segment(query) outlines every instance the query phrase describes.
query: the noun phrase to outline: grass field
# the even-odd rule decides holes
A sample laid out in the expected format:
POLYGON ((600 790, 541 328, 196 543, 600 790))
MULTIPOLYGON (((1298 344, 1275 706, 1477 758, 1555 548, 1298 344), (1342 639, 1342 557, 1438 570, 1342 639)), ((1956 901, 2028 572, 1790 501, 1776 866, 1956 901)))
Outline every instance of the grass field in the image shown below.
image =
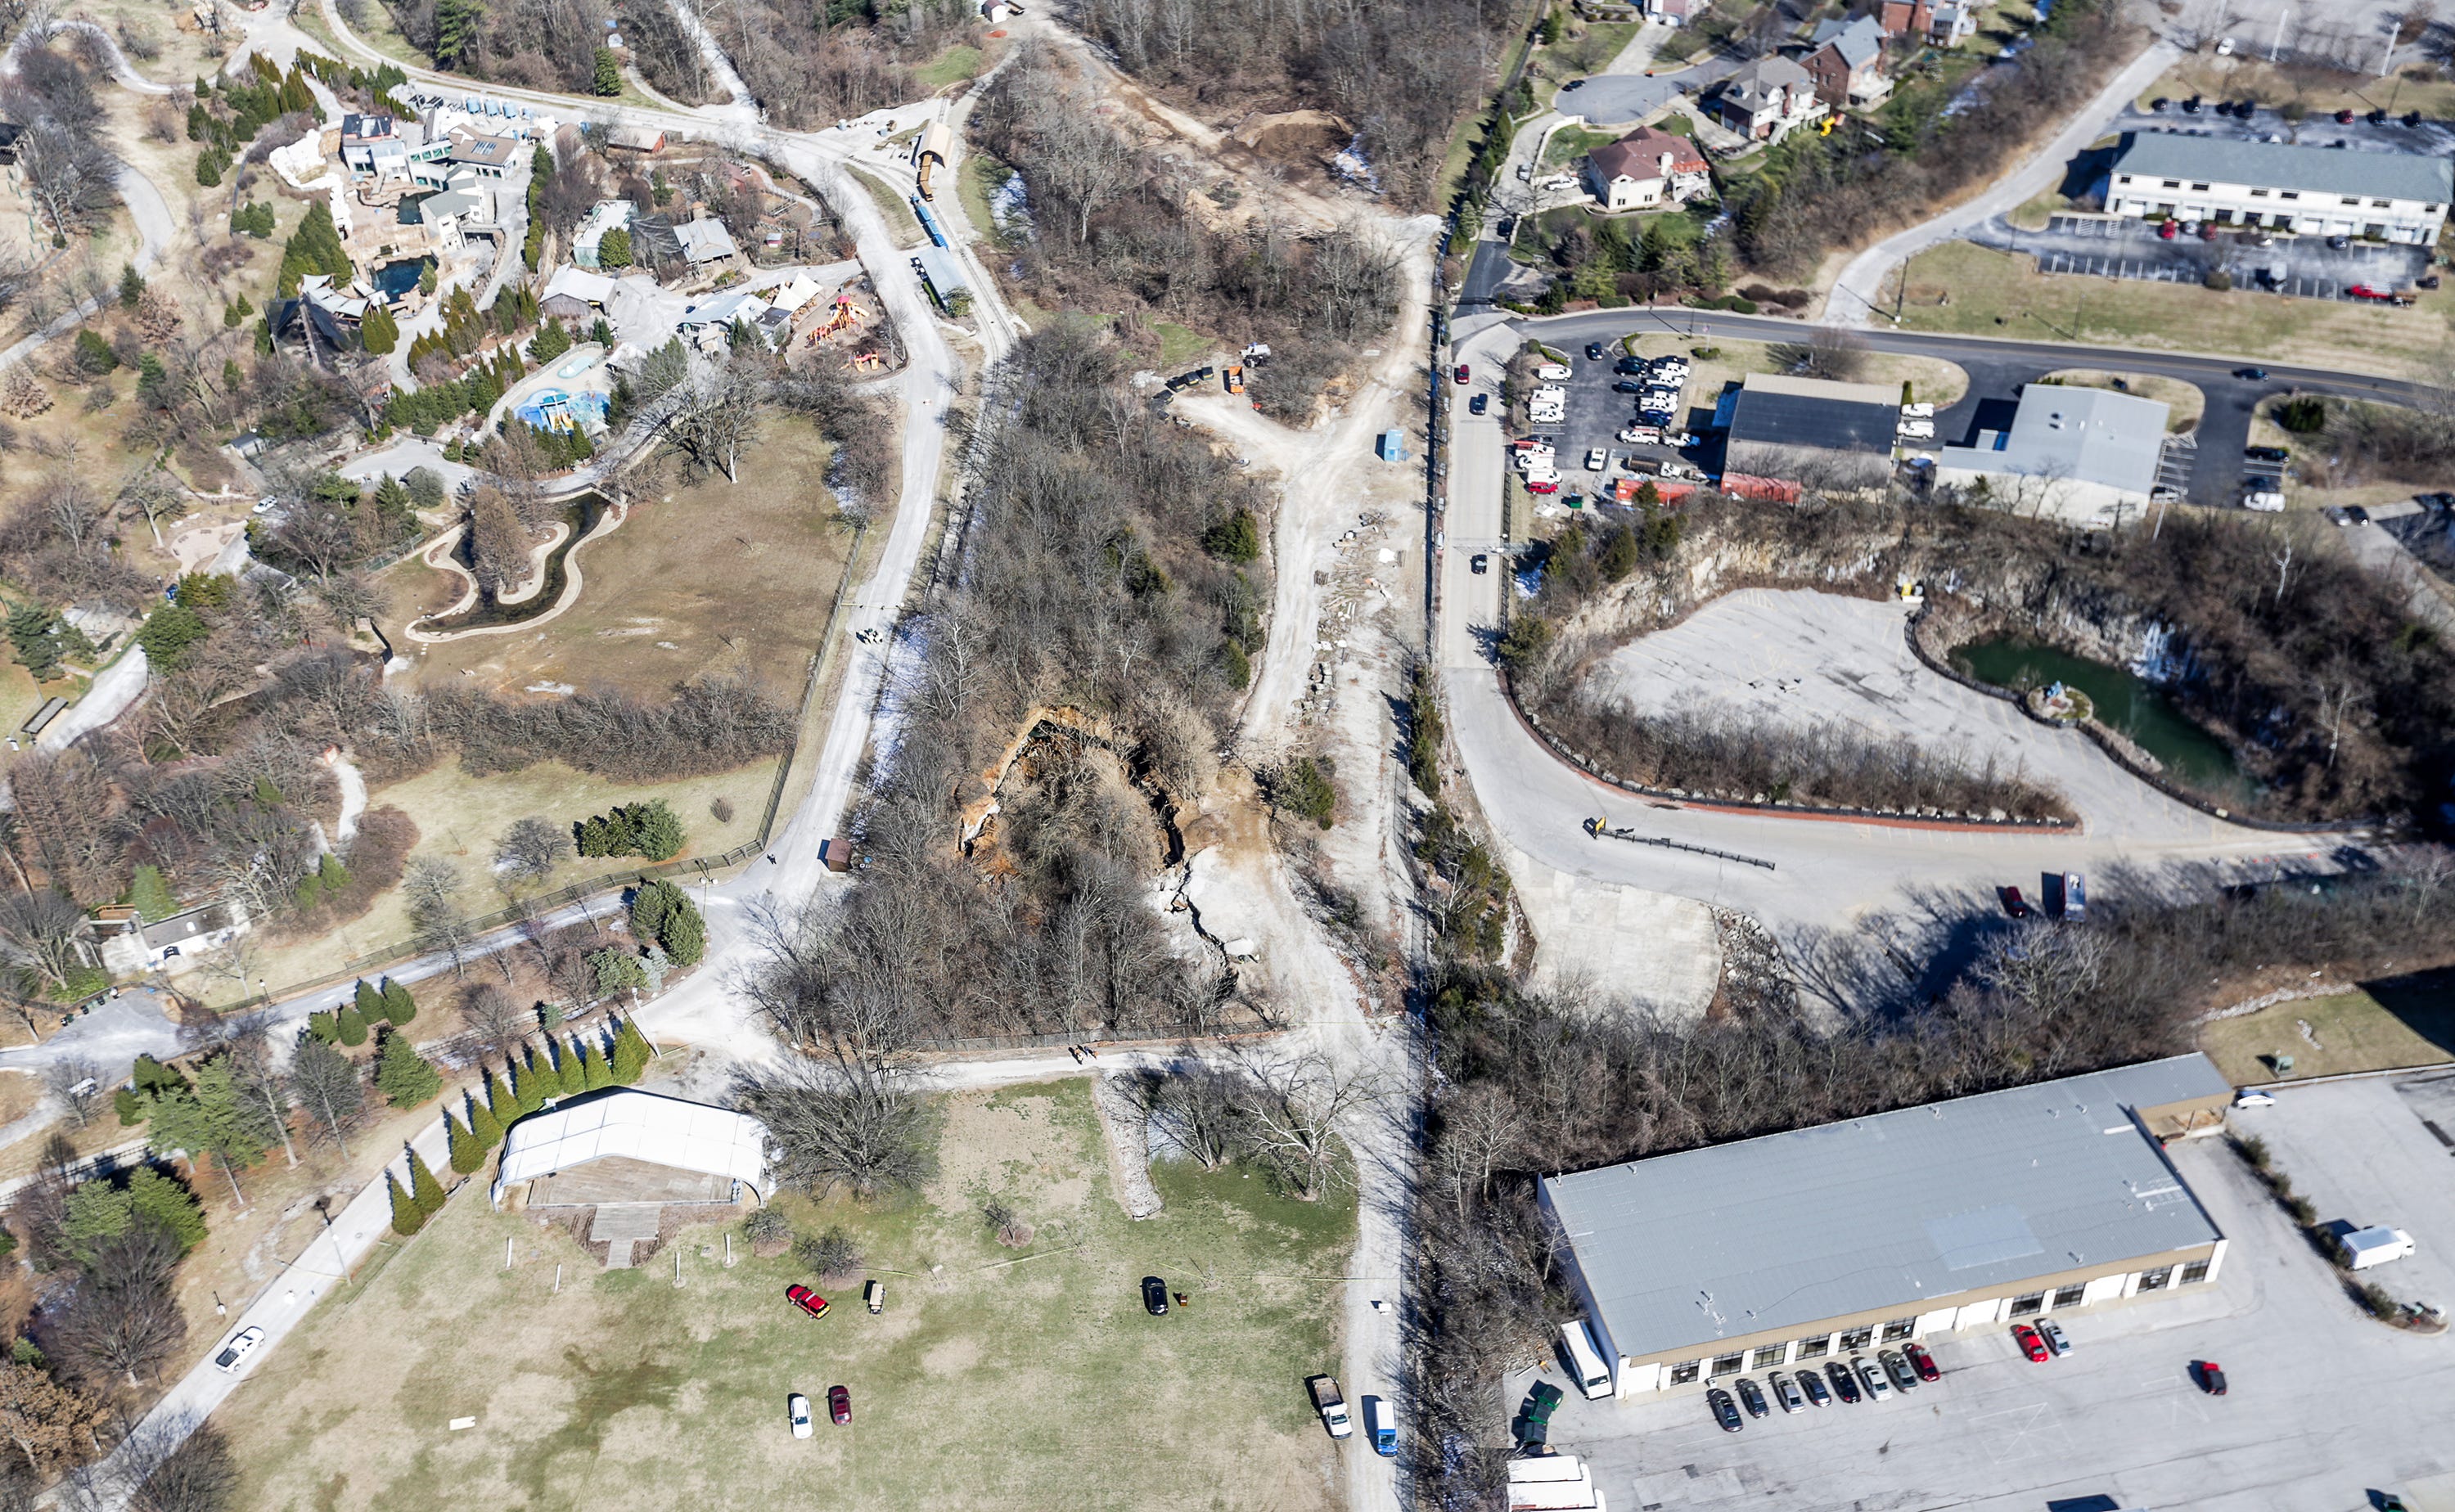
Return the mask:
POLYGON ((1545 145, 1539 171, 1548 172, 1567 168, 1595 149, 1618 140, 1617 132, 1569 126, 1555 131, 1545 145))
MULTIPOLYGON (((2189 54, 2137 97, 2141 108, 2160 95, 2180 101, 2197 92, 2211 98, 2251 98, 2272 111, 2296 102, 2313 118, 2346 107, 2364 112, 2384 108, 2398 115, 2414 110, 2434 120, 2455 114, 2455 81, 2441 68, 2418 57, 2398 67, 2391 77, 2377 77, 2374 67, 2358 73, 2332 74, 2321 70, 2292 71, 2272 67, 2256 48, 2221 59, 2212 52, 2189 54)), ((2173 114, 2178 126, 2187 123, 2178 111, 2173 114)))
POLYGON ((999 234, 997 224, 990 212, 990 195, 1006 182, 1012 171, 1008 166, 984 151, 973 150, 964 159, 956 176, 957 192, 966 218, 976 232, 994 243, 999 234))
POLYGON ((2201 1031, 2201 1047, 2237 1085, 2279 1079, 2270 1058, 2281 1055, 2293 1057, 2292 1079, 2444 1062, 2455 1058, 2455 972, 2438 971, 2365 983, 2355 993, 2284 1002, 2243 1017, 2208 1023, 2201 1031), (2306 1022, 2311 1032, 2306 1038, 2300 1027, 2306 1022))
POLYGON ((1160 361, 1164 367, 1171 368, 1196 359, 1218 344, 1216 338, 1177 323, 1155 320, 1150 328, 1160 340, 1160 361))
POLYGON ((2362 372, 2418 373, 2448 345, 2455 292, 2424 292, 2413 309, 2398 310, 2237 291, 2223 293, 2193 286, 2039 274, 2031 258, 1953 241, 1911 260, 1899 323, 1903 329, 2121 345, 2237 355, 2362 372))
POLYGON ((1086 1081, 946 1098, 942 1174, 925 1193, 878 1209, 787 1196, 779 1204, 803 1232, 841 1223, 888 1289, 885 1313, 867 1315, 851 1281, 824 1320, 801 1318, 780 1296, 789 1282, 813 1280, 793 1259, 754 1260, 738 1240, 727 1271, 720 1227, 698 1228, 633 1271, 602 1272, 560 1229, 489 1208, 476 1183, 355 1295, 328 1300, 218 1414, 246 1471, 238 1505, 339 1512, 488 1505, 600 1509, 787 1505, 797 1508, 1329 1508, 1337 1455, 1309 1409, 1303 1379, 1334 1364, 1336 1306, 1354 1219, 1351 1201, 1303 1204, 1276 1197, 1262 1178, 1161 1173, 1167 1211, 1137 1225, 1114 1202, 1086 1081), (1025 1250, 1002 1249, 979 1215, 991 1197, 1005 1200, 1038 1229, 1025 1250), (1192 1303, 1156 1320, 1142 1313, 1135 1283, 1146 1273, 1164 1274, 1192 1303), (820 1409, 815 1441, 789 1437, 784 1398, 800 1390, 820 1409), (837 1382, 851 1390, 854 1422, 828 1424, 822 1393, 837 1382))
POLYGON ((947 49, 928 63, 916 70, 915 74, 919 81, 934 91, 977 75, 985 64, 985 54, 981 48, 964 43, 947 49))

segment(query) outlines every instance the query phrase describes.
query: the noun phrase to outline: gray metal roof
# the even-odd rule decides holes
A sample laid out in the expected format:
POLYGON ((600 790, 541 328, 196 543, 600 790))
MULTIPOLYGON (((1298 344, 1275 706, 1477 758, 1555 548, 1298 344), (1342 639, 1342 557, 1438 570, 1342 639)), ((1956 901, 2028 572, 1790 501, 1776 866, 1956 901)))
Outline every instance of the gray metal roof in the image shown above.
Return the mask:
POLYGON ((2455 162, 2443 155, 2321 148, 2296 144, 2236 140, 2151 131, 2125 133, 2112 172, 2161 179, 2262 187, 2445 205, 2455 198, 2455 162))
POLYGON ((1899 418, 1897 392, 1877 386, 1750 373, 1733 401, 1728 438, 1733 446, 1751 442, 1890 454, 1899 418))
POLYGON ((2147 494, 2155 486, 2169 408, 2158 400, 2086 387, 2031 384, 2023 390, 2011 430, 1980 433, 1978 447, 1943 447, 1940 461, 1942 467, 2084 482, 2147 494))
POLYGON ((1921 1312, 1929 1300, 2211 1242, 2221 1234, 2126 1109, 2228 1094, 2230 1085, 2203 1056, 2196 1054, 1545 1179, 1544 1184, 1617 1352, 1634 1358, 1872 1311, 1921 1312))

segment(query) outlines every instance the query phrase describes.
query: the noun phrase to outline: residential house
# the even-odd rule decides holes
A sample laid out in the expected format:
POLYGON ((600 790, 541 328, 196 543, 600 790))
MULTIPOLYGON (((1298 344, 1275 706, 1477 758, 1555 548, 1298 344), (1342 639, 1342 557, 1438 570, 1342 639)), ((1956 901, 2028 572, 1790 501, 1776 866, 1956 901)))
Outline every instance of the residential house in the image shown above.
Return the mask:
POLYGON ((213 903, 149 923, 135 909, 113 906, 97 912, 94 929, 99 944, 100 964, 114 977, 133 976, 175 958, 198 957, 248 932, 252 921, 240 904, 213 903))
POLYGON ((454 251, 462 246, 471 231, 477 227, 495 225, 494 192, 472 179, 416 201, 414 208, 419 223, 429 228, 439 251, 454 251))
POLYGON ((672 229, 680 241, 683 257, 695 268, 730 259, 738 255, 739 252, 728 231, 720 220, 701 218, 680 223, 672 229))
POLYGON ((556 271, 545 286, 540 298, 540 312, 545 315, 585 322, 603 312, 615 292, 616 283, 613 278, 577 267, 565 266, 556 271))
POLYGON ((447 159, 456 168, 467 168, 487 178, 499 179, 506 175, 511 166, 520 160, 518 155, 523 144, 510 137, 473 134, 455 138, 447 159))
POLYGON ((2180 218, 2289 230, 2299 234, 2345 235, 2408 245, 2434 246, 2455 195, 2455 165, 2445 154, 2361 151, 2148 131, 2123 134, 2109 174, 2106 202, 2110 214, 2180 218))
POLYGON ((616 126, 607 132, 604 146, 609 151, 618 151, 651 155, 660 152, 664 145, 664 134, 661 131, 643 127, 616 126))
POLYGON ((341 131, 341 156, 345 165, 353 173, 378 178, 408 175, 410 144, 390 115, 346 113, 341 131))
POLYGON ((1797 128, 1828 114, 1827 105, 1818 98, 1814 78, 1799 63, 1771 55, 1752 62, 1732 73, 1707 106, 1717 122, 1750 139, 1777 142, 1797 128))
POLYGON ((1586 176, 1588 187, 1604 210, 1613 212, 1682 203, 1712 191, 1708 162, 1690 138, 1643 127, 1614 142, 1602 146, 1589 154, 1586 176))
POLYGON ((599 245, 604 234, 612 230, 631 228, 637 208, 626 199, 607 199, 595 205, 573 231, 573 259, 582 268, 594 269, 599 266, 599 245))
POLYGON ((1674 26, 1683 26, 1706 13, 1710 8, 1711 0, 1644 0, 1644 14, 1650 19, 1660 20, 1674 26))
POLYGON ((1881 0, 1874 14, 1881 34, 1886 40, 1907 35, 1923 39, 1933 27, 1933 0, 1881 0))
POLYGON ((1976 34, 1978 25, 1979 0, 1940 0, 1932 7, 1932 19, 1926 32, 1926 40, 1930 46, 1946 49, 1958 48, 1976 34))
POLYGON ((1846 22, 1827 20, 1813 34, 1803 67, 1813 79, 1817 97, 1830 109, 1865 108, 1879 104, 1891 93, 1892 82, 1883 70, 1884 34, 1876 17, 1862 15, 1846 22))

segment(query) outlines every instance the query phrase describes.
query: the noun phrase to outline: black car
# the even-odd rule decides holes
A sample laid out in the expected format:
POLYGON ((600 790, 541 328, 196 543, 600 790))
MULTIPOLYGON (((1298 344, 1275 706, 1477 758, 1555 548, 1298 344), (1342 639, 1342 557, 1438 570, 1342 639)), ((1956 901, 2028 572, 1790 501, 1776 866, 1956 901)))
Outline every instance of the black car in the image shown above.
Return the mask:
POLYGON ((2197 115, 2202 107, 2202 97, 2196 94, 2181 102, 2183 113, 2197 115))
POLYGON ((1826 1370, 1835 1393, 1845 1404, 1857 1404, 1861 1399, 1861 1389, 1854 1373, 1842 1362, 1835 1361, 1827 1365, 1826 1370))
POLYGON ((1717 1387, 1708 1390, 1707 1397, 1709 1405, 1717 1423, 1726 1432, 1735 1433, 1742 1431, 1744 1422, 1729 1393, 1717 1387))
POLYGON ((1613 372, 1621 374, 1639 375, 1647 371, 1649 364, 1642 359, 1633 357, 1623 357, 1614 363, 1613 372))
POLYGON ((2224 1374, 2221 1366, 2214 1361, 2195 1361, 2195 1367, 2201 1389, 2208 1395, 2221 1397, 2227 1394, 2227 1385, 2224 1374))
POLYGON ((1169 1300, 1167 1286, 1163 1279, 1155 1276, 1147 1276, 1142 1279, 1141 1286, 1143 1302, 1147 1312, 1153 1317, 1166 1315, 1169 1309, 1169 1300))
POLYGON ((2282 463, 2289 459, 2289 454, 2285 449, 2268 446, 2253 446, 2244 448, 2243 456, 2248 460, 2282 463))
POLYGON ((2150 104, 2151 111, 2163 112, 2171 103, 2169 97, 2161 96, 2153 98, 2150 104))
POLYGON ((1735 1381, 1735 1387, 1749 1415, 1761 1420, 1768 1415, 1769 1407, 1761 1389, 1750 1379, 1742 1377, 1735 1381))
POLYGON ((1613 392, 1622 393, 1634 394, 1644 393, 1645 384, 1633 379, 1623 379, 1613 384, 1613 392))
POLYGON ((1488 574, 1490 562, 1488 554, 1476 553, 1471 557, 1471 572, 1476 575, 1488 574))
POLYGON ((1810 1403, 1820 1408, 1831 1404, 1831 1394, 1826 1387, 1823 1378, 1816 1373, 1812 1366, 1800 1370, 1797 1375, 1797 1381, 1810 1403))
POLYGON ((1488 413, 1490 394, 1479 392, 1470 398, 1469 409, 1471 413, 1479 415, 1488 413))
POLYGON ((1588 360, 1599 360, 1606 354, 1603 345, 1598 342, 1593 342, 1588 344, 1585 350, 1585 354, 1588 360))
POLYGON ((2264 381, 2268 376, 2267 370, 2256 367, 2244 367, 2234 370, 2233 376, 2249 381, 2264 381))

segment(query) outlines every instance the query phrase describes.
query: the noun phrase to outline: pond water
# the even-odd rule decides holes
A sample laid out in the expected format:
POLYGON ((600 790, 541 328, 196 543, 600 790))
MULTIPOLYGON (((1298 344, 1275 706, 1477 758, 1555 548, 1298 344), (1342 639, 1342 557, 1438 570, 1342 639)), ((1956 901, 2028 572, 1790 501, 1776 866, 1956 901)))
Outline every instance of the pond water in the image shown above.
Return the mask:
POLYGON ((2185 785, 2222 799, 2245 802, 2257 795, 2257 784, 2241 771, 2228 746, 2182 714, 2161 691, 2133 673, 2019 636, 1992 636, 1961 645, 1951 652, 1952 664, 1965 675, 1999 687, 2021 689, 2061 682, 2088 696, 2100 721, 2120 732, 2165 765, 2170 775, 2185 785))
MULTIPOLYGON (((497 601, 492 592, 481 590, 478 602, 461 614, 420 621, 424 629, 435 633, 519 623, 545 614, 559 602, 567 580, 567 558, 576 546, 596 528, 607 506, 607 500, 592 491, 563 502, 561 518, 572 527, 562 542, 547 556, 544 580, 541 590, 516 603, 507 606, 497 601)), ((464 567, 472 567, 470 539, 464 534, 455 557, 464 567)))
POLYGON ((426 263, 424 259, 395 261, 384 265, 376 271, 374 281, 375 289, 388 303, 397 301, 416 289, 426 263))

